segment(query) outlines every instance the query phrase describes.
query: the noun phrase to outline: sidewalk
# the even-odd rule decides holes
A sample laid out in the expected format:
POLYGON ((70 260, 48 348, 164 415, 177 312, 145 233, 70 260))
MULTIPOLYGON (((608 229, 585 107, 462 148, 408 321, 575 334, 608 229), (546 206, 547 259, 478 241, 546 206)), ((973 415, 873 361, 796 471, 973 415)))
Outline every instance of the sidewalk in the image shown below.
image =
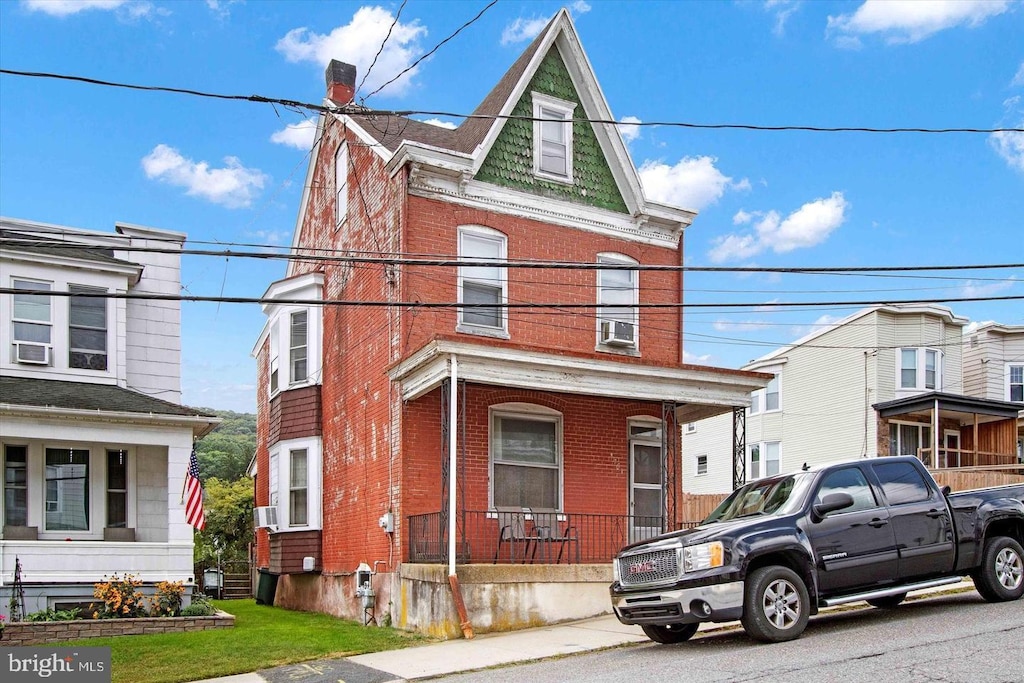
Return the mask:
MULTIPOLYGON (((386 681, 409 681, 502 665, 530 661, 648 641, 640 627, 623 625, 611 614, 573 622, 510 632, 481 634, 470 640, 460 639, 401 649, 349 657, 342 660, 329 660, 207 680, 199 683, 273 683, 286 680, 301 680, 307 683, 338 680, 339 667, 347 672, 344 680, 382 683, 386 681)), ((911 593, 910 599, 932 594, 973 590, 973 582, 966 580, 956 584, 911 593)), ((738 621, 725 624, 702 623, 699 633, 738 627, 738 621)), ((863 603, 823 609, 822 612, 847 609, 863 603)))

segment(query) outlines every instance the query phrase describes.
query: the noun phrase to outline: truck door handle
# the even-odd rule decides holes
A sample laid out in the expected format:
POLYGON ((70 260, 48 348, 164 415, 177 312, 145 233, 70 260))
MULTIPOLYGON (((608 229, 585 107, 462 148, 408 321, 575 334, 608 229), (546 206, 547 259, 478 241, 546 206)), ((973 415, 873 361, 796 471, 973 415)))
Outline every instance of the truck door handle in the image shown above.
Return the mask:
POLYGON ((937 518, 941 517, 945 515, 945 511, 933 509, 928 511, 927 516, 931 518, 937 518))
POLYGON ((879 528, 888 524, 888 520, 875 518, 866 524, 875 528, 879 528))

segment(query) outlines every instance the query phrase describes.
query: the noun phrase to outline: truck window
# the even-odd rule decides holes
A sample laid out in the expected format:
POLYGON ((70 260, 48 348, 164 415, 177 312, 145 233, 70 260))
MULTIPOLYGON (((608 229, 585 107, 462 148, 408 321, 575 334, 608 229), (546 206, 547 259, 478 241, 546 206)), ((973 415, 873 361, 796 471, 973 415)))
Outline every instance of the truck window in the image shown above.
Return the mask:
POLYGON ((874 465, 874 469, 881 483, 886 499, 891 506, 928 500, 931 496, 932 492, 920 473, 911 463, 901 462, 874 465))
POLYGON ((847 493, 851 495, 854 501, 853 506, 840 510, 835 514, 839 514, 874 508, 878 506, 877 500, 862 471, 854 466, 835 471, 827 475, 820 486, 814 500, 815 504, 819 504, 826 495, 833 493, 847 493))

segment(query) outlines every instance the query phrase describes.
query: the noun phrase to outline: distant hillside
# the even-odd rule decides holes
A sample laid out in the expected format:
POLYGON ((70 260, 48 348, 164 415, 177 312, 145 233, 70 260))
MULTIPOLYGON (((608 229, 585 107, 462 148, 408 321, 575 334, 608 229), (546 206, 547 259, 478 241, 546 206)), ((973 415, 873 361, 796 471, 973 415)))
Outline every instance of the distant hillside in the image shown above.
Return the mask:
POLYGON ((205 481, 214 478, 230 482, 245 476, 247 467, 256 449, 256 415, 204 408, 199 409, 205 412, 212 413, 224 420, 214 431, 195 444, 201 480, 205 481))

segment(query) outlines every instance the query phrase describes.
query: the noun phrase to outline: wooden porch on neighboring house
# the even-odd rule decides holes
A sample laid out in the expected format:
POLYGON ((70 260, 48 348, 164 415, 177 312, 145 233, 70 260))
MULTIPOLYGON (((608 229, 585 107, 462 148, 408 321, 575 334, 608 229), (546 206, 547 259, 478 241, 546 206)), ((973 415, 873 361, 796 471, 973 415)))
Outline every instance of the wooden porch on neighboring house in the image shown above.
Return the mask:
POLYGON ((873 405, 879 418, 878 441, 878 455, 915 455, 933 472, 949 471, 1004 472, 1010 474, 1024 474, 1024 466, 1018 448, 1018 423, 1021 404, 936 392, 931 392, 873 405))

